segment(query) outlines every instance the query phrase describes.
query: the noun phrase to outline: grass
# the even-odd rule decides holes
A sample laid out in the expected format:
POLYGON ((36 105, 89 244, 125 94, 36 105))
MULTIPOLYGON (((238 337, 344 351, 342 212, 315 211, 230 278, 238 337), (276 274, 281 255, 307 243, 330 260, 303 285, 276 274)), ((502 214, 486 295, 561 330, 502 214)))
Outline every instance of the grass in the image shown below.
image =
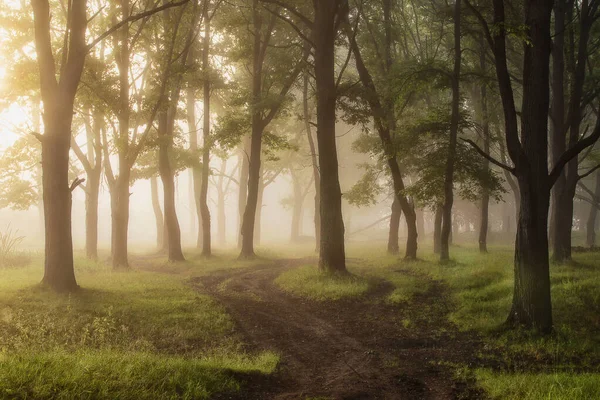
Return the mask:
POLYGON ((597 399, 600 394, 600 373, 592 373, 575 374, 567 373, 495 373, 488 370, 479 369, 475 373, 478 385, 493 399, 528 400, 546 399, 559 400, 582 400, 597 399))
POLYGON ((366 293, 370 285, 367 279, 354 275, 335 275, 322 273, 315 265, 306 265, 285 272, 275 279, 275 283, 280 286, 283 290, 297 296, 304 297, 318 301, 339 300, 345 298, 361 296, 366 293))
POLYGON ((102 399, 155 398, 209 398, 214 392, 236 390, 239 386, 232 372, 273 372, 279 357, 270 352, 247 356, 232 334, 233 323, 222 307, 206 295, 199 294, 185 284, 179 276, 140 271, 115 272, 107 266, 82 259, 76 259, 76 272, 81 289, 69 295, 56 294, 39 285, 42 269, 39 257, 31 265, 17 270, 0 269, 0 398, 98 398, 102 399))

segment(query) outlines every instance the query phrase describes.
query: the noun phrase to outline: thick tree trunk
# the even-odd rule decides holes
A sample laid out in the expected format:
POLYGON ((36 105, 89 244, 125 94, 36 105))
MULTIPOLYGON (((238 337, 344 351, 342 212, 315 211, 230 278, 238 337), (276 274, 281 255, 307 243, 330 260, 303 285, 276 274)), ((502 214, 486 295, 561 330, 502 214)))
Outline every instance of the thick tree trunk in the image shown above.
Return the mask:
POLYGON ((393 254, 395 255, 399 253, 399 233, 400 221, 402 213, 402 210, 399 202, 397 196, 395 196, 391 208, 391 212, 389 229, 387 250, 389 254, 393 254))
POLYGON ((47 110, 44 116, 44 133, 42 144, 43 193, 45 225, 45 261, 44 276, 42 282, 57 291, 72 291, 78 288, 74 272, 73 249, 72 243, 71 222, 72 195, 69 186, 68 174, 69 166, 70 133, 71 129, 72 111, 67 109, 57 110, 47 106, 47 110), (63 134, 68 131, 68 135, 63 134))
POLYGON ((444 186, 444 197, 440 260, 443 261, 448 261, 450 257, 449 252, 449 241, 451 230, 451 223, 453 199, 454 163, 455 163, 457 139, 458 134, 460 113, 459 107, 460 103, 460 95, 459 91, 461 62, 461 30, 460 26, 461 12, 461 0, 456 0, 454 7, 454 69, 452 77, 452 112, 450 128, 450 135, 448 149, 448 157, 446 163, 444 186))
POLYGON ((312 133, 311 124, 311 117, 309 112, 308 97, 309 74, 306 70, 304 74, 303 85, 303 116, 307 138, 310 150, 315 189, 314 204, 314 217, 315 239, 315 251, 319 252, 320 246, 321 215, 320 212, 320 173, 318 163, 318 158, 312 133))
POLYGON ((169 157, 170 149, 172 146, 172 136, 168 130, 168 112, 164 112, 159 115, 158 131, 160 140, 159 149, 159 158, 158 162, 160 175, 163 185, 164 200, 163 198, 164 217, 167 234, 166 240, 168 244, 168 255, 169 261, 184 261, 183 251, 182 253, 180 228, 176 212, 175 203, 175 188, 174 175, 169 157))
POLYGON ((254 229, 259 191, 259 181, 261 178, 261 154, 263 126, 260 109, 258 105, 261 101, 263 65, 261 55, 262 46, 261 39, 261 27, 262 23, 258 8, 258 0, 253 0, 253 25, 254 33, 253 56, 252 90, 253 102, 256 106, 256 110, 252 113, 249 169, 248 176, 248 193, 241 228, 242 239, 241 258, 251 258, 255 256, 254 249, 254 229))
POLYGON ((433 243, 434 253, 438 255, 441 251, 441 235, 443 215, 443 211, 441 206, 438 206, 435 211, 434 220, 433 243))
MULTIPOLYGON (((516 127, 516 115, 507 85, 505 52, 503 48, 496 49, 496 61, 499 72, 500 87, 505 107, 505 121, 507 125, 507 141, 511 157, 515 163, 515 173, 518 180, 520 196, 520 209, 515 248, 515 278, 512 308, 507 320, 509 324, 535 328, 542 332, 549 332, 552 328, 552 317, 547 230, 551 182, 548 172, 547 150, 548 146, 549 74, 549 62, 551 46, 550 28, 551 22, 552 2, 538 0, 529 0, 525 10, 525 25, 530 27, 529 36, 531 42, 524 45, 523 95, 521 121, 521 144, 518 143, 519 136, 516 127)), ((495 13, 503 17, 497 21, 503 23, 504 5, 500 0, 494 0, 495 13)), ((501 29, 497 34, 502 41, 503 46, 505 32, 501 29)))
POLYGON ((203 18, 204 26, 203 51, 203 69, 205 77, 203 83, 203 147, 202 170, 202 177, 200 199, 200 206, 202 225, 202 255, 205 257, 210 257, 212 253, 211 244, 211 220, 210 211, 208 205, 208 183, 210 168, 210 149, 211 145, 210 130, 210 94, 209 65, 210 37, 210 21, 208 11, 210 0, 204 0, 203 18))
POLYGON ((154 176, 150 178, 151 188, 151 198, 153 210, 155 216, 156 228, 156 245, 158 249, 163 250, 165 249, 165 240, 164 229, 165 231, 163 215, 160 204, 159 197, 157 177, 154 176))
POLYGON ((338 173, 338 164, 335 133, 336 113, 336 89, 334 76, 335 64, 334 52, 336 33, 335 23, 338 9, 336 0, 313 0, 315 12, 314 17, 313 40, 315 41, 314 58, 317 95, 317 135, 319 162, 321 176, 320 185, 321 202, 320 207, 321 223, 319 268, 324 271, 346 273, 344 237, 344 225, 342 215, 341 192, 338 173))
POLYGON ((596 177, 596 184, 594 194, 594 198, 591 200, 595 203, 590 205, 590 210, 587 221, 586 226, 586 245, 591 248, 596 248, 596 223, 598 211, 598 207, 600 206, 600 171, 595 173, 596 177))

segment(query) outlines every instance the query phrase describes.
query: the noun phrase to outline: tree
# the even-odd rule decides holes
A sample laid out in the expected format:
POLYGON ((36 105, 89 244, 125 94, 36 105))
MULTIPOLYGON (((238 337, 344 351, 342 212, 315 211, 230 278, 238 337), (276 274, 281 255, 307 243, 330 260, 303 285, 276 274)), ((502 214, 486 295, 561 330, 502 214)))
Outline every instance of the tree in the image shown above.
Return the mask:
MULTIPOLYGON (((552 1, 526 0, 524 10, 524 22, 528 29, 527 41, 524 42, 521 128, 519 132, 512 80, 509 73, 506 47, 507 25, 503 0, 493 0, 493 19, 495 29, 491 30, 483 14, 466 0, 468 6, 482 24, 488 42, 494 55, 496 72, 504 113, 506 147, 514 168, 488 157, 491 162, 513 173, 517 179, 520 196, 520 209, 515 248, 515 278, 512 307, 507 320, 509 324, 535 328, 542 332, 552 331, 552 313, 547 232, 550 191, 565 165, 600 137, 600 120, 596 125, 593 133, 575 143, 559 157, 549 172, 547 154, 547 137, 549 101, 549 67, 551 43, 550 33, 552 9, 552 1)), ((487 157, 482 150, 481 155, 487 157)))

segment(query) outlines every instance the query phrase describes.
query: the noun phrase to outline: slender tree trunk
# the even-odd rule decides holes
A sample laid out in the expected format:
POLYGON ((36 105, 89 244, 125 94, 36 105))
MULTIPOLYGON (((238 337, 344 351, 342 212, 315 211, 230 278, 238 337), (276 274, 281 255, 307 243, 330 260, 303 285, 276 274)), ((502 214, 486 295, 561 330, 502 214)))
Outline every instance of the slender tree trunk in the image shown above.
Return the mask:
POLYGON ((87 258, 94 260, 98 259, 98 215, 99 193, 101 177, 100 171, 95 171, 91 174, 87 174, 86 195, 86 254, 87 258))
POLYGON ((210 40, 210 21, 208 12, 210 1, 204 0, 203 17, 204 27, 203 50, 203 56, 202 54, 204 75, 203 88, 203 149, 202 178, 201 186, 200 203, 202 226, 202 255, 209 258, 212 254, 211 243, 211 220, 210 211, 208 205, 208 183, 210 168, 210 149, 211 145, 210 130, 210 97, 209 62, 210 40))
MULTIPOLYGON (((487 252, 487 240, 489 228, 489 207, 490 195, 488 186, 484 186, 482 190, 482 194, 480 211, 479 244, 479 248, 480 252, 485 253, 487 252)), ((487 87, 485 82, 481 84, 480 92, 481 110, 481 121, 483 133, 483 149, 486 154, 489 154, 490 150, 490 131, 487 98, 487 87)), ((480 70, 485 74, 487 69, 486 64, 486 58, 484 38, 481 36, 480 43, 480 70)), ((483 165, 485 171, 489 173, 489 161, 484 158, 483 165)))
POLYGON ((400 221, 402 213, 402 210, 399 202, 397 196, 394 196, 394 200, 392 204, 389 229, 387 250, 389 254, 393 254, 395 255, 399 253, 399 233, 400 221))
POLYGON ((595 203, 590 205, 590 210, 587 221, 586 226, 586 243, 588 247, 592 248, 596 248, 596 223, 598 211, 598 207, 600 206, 600 171, 595 173, 596 177, 596 184, 594 194, 594 198, 591 200, 595 203))
POLYGON ((181 234, 175 206, 175 186, 174 175, 169 157, 170 150, 172 146, 172 135, 168 132, 169 128, 169 114, 175 111, 166 112, 159 113, 158 130, 160 139, 159 150, 159 158, 158 162, 160 175, 163 185, 164 200, 163 201, 165 226, 168 233, 166 239, 168 243, 168 255, 169 261, 185 261, 181 246, 181 234))
POLYGON ((262 220, 263 200, 265 186, 262 175, 259 181, 259 189, 258 193, 256 213, 255 217, 254 232, 254 244, 258 246, 261 244, 262 224, 261 225, 262 220))
POLYGON ((238 196, 238 211, 239 225, 238 244, 238 248, 242 249, 242 226, 244 219, 244 212, 246 209, 246 201, 248 197, 248 176, 250 168, 250 140, 246 137, 243 141, 240 150, 240 161, 241 165, 240 172, 240 182, 238 196))
MULTIPOLYGON (((192 190, 191 197, 194 199, 191 204, 195 205, 195 217, 197 220, 197 248, 201 248, 202 244, 202 226, 201 201, 200 202, 201 192, 202 172, 200 167, 198 165, 194 165, 191 169, 192 190)), ((195 92, 192 88, 188 88, 186 93, 187 115, 187 122, 189 133, 189 137, 190 143, 189 147, 191 152, 194 153, 198 150, 198 137, 195 104, 195 92)), ((194 46, 190 50, 191 54, 193 54, 194 46)))
POLYGON ((225 199, 228 186, 224 188, 224 180, 227 168, 227 158, 223 158, 221 163, 219 181, 218 179, 217 194, 218 198, 217 199, 217 234, 219 245, 222 246, 226 245, 226 222, 225 199))
POLYGON ((416 217, 417 231, 419 237, 424 237, 425 235, 425 225, 424 214, 423 210, 419 208, 419 209, 415 208, 416 217))
POLYGON ((261 40, 261 29, 262 23, 258 8, 259 7, 258 0, 253 0, 253 25, 254 33, 253 56, 252 93, 256 110, 252 113, 249 168, 248 181, 248 192, 245 210, 244 211, 241 230, 242 236, 242 247, 240 255, 241 258, 251 258, 255 256, 254 251, 254 234, 256 213, 259 191, 259 182, 261 178, 261 154, 263 126, 260 110, 258 106, 261 100, 263 66, 261 56, 262 45, 261 40))
POLYGON ((338 164, 335 133, 336 113, 336 88, 334 76, 335 64, 334 50, 337 33, 335 23, 338 12, 337 2, 332 0, 312 0, 315 9, 313 35, 315 43, 314 55, 315 73, 317 93, 317 135, 319 162, 321 176, 320 185, 321 202, 320 207, 321 223, 319 268, 324 271, 346 273, 344 237, 344 225, 342 215, 341 192, 338 173, 338 164))
POLYGON ((314 204, 314 217, 315 239, 315 251, 319 251, 320 245, 321 216, 320 211, 320 173, 318 165, 318 156, 316 152, 315 144, 313 138, 311 126, 311 118, 308 103, 308 95, 309 75, 308 71, 305 70, 303 82, 303 116, 306 134, 310 150, 315 189, 314 204))
POLYGON ((292 215, 291 228, 290 241, 293 243, 298 243, 300 238, 301 232, 301 228, 302 208, 304 200, 302 190, 302 186, 296 172, 293 169, 289 172, 292 179, 293 192, 292 207, 292 215))
POLYGON ((451 231, 451 222, 453 198, 454 164, 455 164, 456 150, 460 113, 459 107, 460 103, 460 95, 459 91, 461 62, 461 31, 460 27, 461 11, 461 0, 456 0, 454 7, 454 69, 452 79, 452 112, 450 130, 450 135, 448 149, 448 156, 446 164, 444 186, 444 198, 440 260, 443 261, 448 261, 450 257, 449 252, 449 239, 451 231))
POLYGON ((437 206, 435 212, 434 221, 433 244, 435 254, 439 254, 441 251, 441 235, 443 215, 443 211, 441 206, 437 206))
POLYGON ((150 178, 151 188, 151 199, 154 213, 155 217, 156 227, 156 245, 158 249, 165 250, 165 231, 163 215, 160 204, 159 197, 157 177, 154 176, 150 178))
POLYGON ((238 242, 238 248, 242 249, 242 232, 243 218, 246 205, 248 190, 249 167, 250 147, 250 143, 249 138, 244 138, 240 151, 240 162, 241 164, 239 181, 238 204, 239 229, 238 242))
POLYGON ((128 257, 128 232, 130 195, 129 190, 129 181, 128 168, 123 168, 116 181, 115 187, 111 191, 111 223, 112 229, 111 242, 112 264, 114 269, 129 268, 128 257))

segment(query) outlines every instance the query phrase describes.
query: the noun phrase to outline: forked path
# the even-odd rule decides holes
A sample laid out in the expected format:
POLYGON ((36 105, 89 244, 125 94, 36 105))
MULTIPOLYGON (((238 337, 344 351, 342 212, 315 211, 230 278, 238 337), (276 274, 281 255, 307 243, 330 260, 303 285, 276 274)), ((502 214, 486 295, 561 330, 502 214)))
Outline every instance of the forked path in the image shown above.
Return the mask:
POLYGON ((476 343, 449 328, 444 316, 445 301, 439 284, 434 283, 431 291, 407 305, 391 305, 383 301, 393 288, 389 282, 381 281, 366 295, 352 300, 317 302, 291 296, 277 287, 274 281, 278 274, 302 264, 307 260, 280 260, 275 264, 261 265, 239 271, 231 271, 195 278, 192 283, 198 290, 211 295, 224 305, 235 321, 237 332, 251 351, 272 350, 281 355, 281 362, 275 375, 267 378, 256 375, 245 376, 242 394, 220 394, 219 399, 299 399, 316 398, 339 399, 442 399, 477 397, 477 393, 470 390, 463 384, 453 383, 451 371, 446 367, 449 362, 468 362, 476 343))

